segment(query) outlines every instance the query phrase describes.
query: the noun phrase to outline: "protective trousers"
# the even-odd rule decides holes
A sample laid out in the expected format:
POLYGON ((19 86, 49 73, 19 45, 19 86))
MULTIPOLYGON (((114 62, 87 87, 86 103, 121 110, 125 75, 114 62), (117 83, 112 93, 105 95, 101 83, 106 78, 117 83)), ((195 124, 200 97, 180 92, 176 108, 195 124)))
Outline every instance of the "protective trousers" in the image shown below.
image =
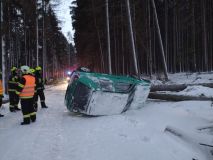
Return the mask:
POLYGON ((9 108, 11 112, 12 112, 18 109, 19 97, 15 92, 9 92, 9 98, 10 104, 9 108))
POLYGON ((37 91, 34 96, 34 107, 37 112, 38 104, 37 105, 38 101, 38 97, 40 97, 40 101, 42 109, 43 108, 47 108, 46 104, 45 103, 45 98, 44 91, 42 90, 37 90, 37 91))
POLYGON ((29 124, 31 119, 32 122, 35 122, 36 120, 36 113, 33 106, 33 98, 28 98, 26 99, 21 99, 21 107, 23 115, 23 122, 21 123, 25 124, 29 124))
MULTIPOLYGON (((0 95, 0 109, 2 106, 2 97, 0 95)), ((0 112, 0 117, 3 117, 4 115, 3 116, 0 112)))
POLYGON ((2 97, 0 95, 0 109, 2 105, 2 97))

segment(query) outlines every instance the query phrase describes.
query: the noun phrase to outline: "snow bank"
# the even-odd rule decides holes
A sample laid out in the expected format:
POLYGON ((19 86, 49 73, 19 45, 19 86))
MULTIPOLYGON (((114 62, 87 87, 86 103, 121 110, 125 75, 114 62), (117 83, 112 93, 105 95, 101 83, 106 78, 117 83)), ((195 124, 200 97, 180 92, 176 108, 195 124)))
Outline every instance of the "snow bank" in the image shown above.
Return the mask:
POLYGON ((155 79, 151 80, 152 84, 156 85, 163 84, 191 84, 208 83, 213 83, 213 72, 209 72, 211 73, 180 73, 172 74, 168 74, 169 80, 168 82, 163 82, 159 80, 155 79))
POLYGON ((185 95, 200 96, 213 97, 213 88, 206 87, 202 86, 188 86, 187 88, 182 91, 178 92, 179 95, 185 95))

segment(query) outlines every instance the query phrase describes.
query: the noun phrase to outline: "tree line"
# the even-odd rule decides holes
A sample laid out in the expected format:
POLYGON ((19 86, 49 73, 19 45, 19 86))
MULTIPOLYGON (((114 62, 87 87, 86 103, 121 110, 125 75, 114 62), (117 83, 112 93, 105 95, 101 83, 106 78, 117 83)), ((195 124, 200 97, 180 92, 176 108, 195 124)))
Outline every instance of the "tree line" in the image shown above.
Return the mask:
POLYGON ((69 54, 70 49, 70 45, 64 35, 63 35, 59 26, 60 21, 58 20, 56 15, 54 11, 54 4, 49 0, 1 0, 1 42, 0 52, 1 68, 4 67, 5 69, 4 71, 5 75, 9 75, 10 69, 12 66, 19 67, 23 65, 27 65, 31 67, 41 66, 44 72, 43 73, 45 78, 58 78, 62 76, 66 68, 70 65, 69 54))
MULTIPOLYGON (((130 5, 131 20, 137 60, 136 64, 140 74, 145 74, 150 75, 162 73, 164 69, 163 64, 163 58, 161 52, 163 48, 167 70, 171 73, 184 72, 192 72, 213 71, 213 47, 212 43, 213 39, 213 18, 213 0, 136 0, 128 0, 130 5), (155 18, 155 11, 156 11, 158 23, 155 18), (158 26, 159 24, 160 38, 158 34, 158 26), (162 41, 162 49, 159 37, 162 41), (154 7, 152 2, 156 3, 154 7)), ((73 27, 75 30, 74 38, 78 61, 80 64, 88 67, 95 71, 109 73, 109 61, 111 61, 112 73, 128 75, 135 74, 134 65, 133 53, 132 53, 128 20, 128 13, 126 0, 75 0, 70 9, 73 22, 73 27), (109 33, 111 39, 107 39, 107 17, 109 21, 109 33), (111 58, 109 60, 108 53, 109 49, 109 45, 111 58), (107 16, 106 7, 108 10, 108 16, 107 16), (110 41, 110 45, 107 43, 110 41)))

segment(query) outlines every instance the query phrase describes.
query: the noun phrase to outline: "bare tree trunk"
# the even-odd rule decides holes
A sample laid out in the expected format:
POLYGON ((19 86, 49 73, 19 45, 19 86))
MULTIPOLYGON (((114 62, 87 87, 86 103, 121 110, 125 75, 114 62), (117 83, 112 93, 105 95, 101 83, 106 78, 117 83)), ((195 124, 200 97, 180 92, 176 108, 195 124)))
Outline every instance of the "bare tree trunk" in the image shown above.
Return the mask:
POLYGON ((46 33, 45 20, 46 6, 46 2, 43 0, 42 1, 42 10, 43 18, 42 16, 43 20, 42 18, 43 24, 42 22, 43 27, 42 25, 43 30, 42 28, 43 45, 43 77, 45 80, 46 76, 46 35, 45 31, 46 33))
POLYGON ((24 46, 25 58, 25 62, 27 65, 27 56, 28 58, 27 51, 27 33, 28 25, 27 27, 25 23, 26 21, 26 17, 24 13, 24 46))
POLYGON ((39 66, 39 42, 38 41, 39 37, 39 33, 37 32, 39 32, 38 23, 38 18, 37 5, 37 0, 36 1, 36 65, 39 66))
MULTIPOLYGON (((183 34, 183 28, 181 28, 180 38, 181 40, 181 53, 180 60, 181 58, 180 63, 180 72, 183 72, 184 70, 184 65, 183 67, 184 61, 184 57, 183 59, 184 55, 184 48, 183 41, 184 43, 183 34)), ((181 27, 182 27, 182 26, 181 25, 181 27)))
POLYGON ((3 17, 2 13, 3 15, 2 7, 3 9, 2 4, 2 0, 0 0, 0 63, 1 61, 0 66, 0 71, 2 71, 2 31, 3 23, 2 25, 3 21, 3 17))
MULTIPOLYGON (((111 63, 113 63, 112 67, 113 65, 113 70, 116 75, 118 73, 118 69, 117 64, 118 64, 117 62, 118 58, 117 53, 117 36, 116 38, 117 34, 117 32, 116 28, 117 30, 116 16, 114 17, 112 17, 112 22, 113 34, 112 41, 114 42, 113 49, 113 57, 115 57, 111 59, 115 60, 111 63)), ((114 13, 117 8, 116 9, 115 5, 113 1, 113 7, 112 5, 113 10, 112 13, 114 13)))
POLYGON ((99 28, 97 26, 97 21, 94 5, 94 0, 92 0, 92 3, 93 15, 95 26, 97 32, 97 36, 99 44, 100 53, 101 63, 101 68, 102 72, 105 71, 104 65, 105 67, 104 60, 103 53, 101 41, 99 28))
POLYGON ((168 63, 168 0, 165 0, 164 4, 165 2, 165 58, 168 63))
MULTIPOLYGON (((5 83, 6 85, 5 81, 6 82, 5 63, 5 47, 4 34, 3 36, 2 32, 3 31, 0 31, 1 45, 1 52, 2 58, 1 56, 2 64, 1 68, 2 70, 2 80, 4 94, 3 92, 4 95, 6 92, 6 87, 5 83)), ((0 2, 0 10, 1 10, 0 12, 1 16, 0 14, 1 27, 0 29, 2 30, 3 22, 3 4, 1 0, 0 2)))
POLYGON ((19 59, 19 55, 17 51, 17 36, 16 23, 15 24, 15 40, 14 45, 15 43, 14 49, 15 47, 16 59, 15 64, 17 67, 19 59))
MULTIPOLYGON (((153 32, 152 30, 153 38, 153 45, 151 46, 154 46, 150 49, 152 49, 153 57, 153 65, 155 73, 157 73, 157 69, 156 58, 156 49, 155 51, 156 45, 156 36, 155 27, 156 27, 153 23, 153 32)), ((152 21, 154 21, 154 14, 152 17, 152 21)))
POLYGON ((30 64, 30 60, 31 52, 31 46, 30 41, 31 37, 31 33, 29 31, 28 36, 28 57, 27 55, 28 59, 28 64, 30 64))
POLYGON ((213 28, 212 21, 213 23, 212 17, 213 19, 212 10, 213 10, 212 5, 213 4, 211 0, 210 2, 210 6, 209 4, 210 8, 210 29, 209 33, 210 31, 209 37, 210 35, 209 45, 210 43, 209 48, 210 46, 209 50, 210 58, 209 57, 210 62, 209 66, 210 64, 210 69, 212 72, 213 68, 213 61, 212 63, 213 59, 213 54, 212 50, 213 48, 211 44, 213 43, 213 37, 212 26, 213 28))
MULTIPOLYGON (((125 72, 125 56, 124 41, 124 28, 122 24, 121 28, 122 26, 121 31, 121 46, 122 60, 122 73, 124 76, 125 72)), ((121 22, 123 22, 123 8, 121 3, 121 22)))
POLYGON ((206 10, 205 6, 206 0, 202 0, 201 4, 202 2, 202 16, 203 24, 202 22, 203 26, 203 33, 204 47, 204 64, 205 62, 204 67, 207 72, 208 70, 208 55, 207 51, 208 53, 207 48, 207 38, 206 23, 206 10))
POLYGON ((148 45, 149 45, 148 49, 149 47, 149 54, 148 52, 149 56, 149 67, 150 77, 152 77, 153 71, 153 66, 152 51, 152 43, 151 38, 152 40, 151 33, 151 15, 150 8, 150 4, 149 0, 147 0, 148 10, 148 34, 149 40, 148 45))
POLYGON ((193 40, 193 62, 194 64, 193 63, 194 67, 195 72, 197 70, 196 57, 196 43, 195 45, 196 41, 196 30, 195 15, 195 3, 196 2, 192 1, 193 5, 192 14, 193 19, 192 20, 193 25, 192 23, 193 29, 193 38, 192 36, 193 40))
POLYGON ((135 46, 135 44, 133 32, 132 22, 131 15, 129 0, 126 0, 127 11, 128 15, 128 22, 129 28, 128 26, 129 30, 131 39, 131 45, 133 56, 134 62, 134 66, 135 72, 138 77, 140 76, 139 73, 138 69, 137 56, 135 46))
POLYGON ((198 83, 196 84, 183 84, 167 85, 152 85, 150 90, 151 92, 158 91, 174 91, 178 92, 176 91, 181 91, 185 89, 189 86, 199 86, 197 85, 211 88, 213 88, 213 83, 198 83))
POLYGON ((154 99, 158 99, 172 101, 182 101, 191 100, 206 101, 211 101, 212 99, 212 97, 198 96, 181 95, 170 94, 166 93, 168 94, 164 93, 156 93, 150 92, 148 98, 154 99))
POLYGON ((181 20, 180 14, 180 10, 177 10, 177 58, 176 71, 180 72, 179 67, 181 52, 181 39, 180 41, 181 33, 181 23, 180 18, 181 20))
POLYGON ((111 52, 110 39, 110 35, 109 20, 109 9, 108 0, 106 0, 106 16, 107 30, 107 37, 108 51, 108 60, 109 74, 112 74, 111 57, 111 52))
POLYGON ((174 10, 173 14, 174 12, 174 16, 173 31, 173 67, 172 65, 173 70, 172 68, 173 73, 176 73, 176 63, 177 49, 177 9, 176 7, 172 10, 174 10))
POLYGON ((157 13, 155 4, 154 0, 151 0, 154 12, 155 20, 156 23, 158 36, 160 45, 161 51, 163 62, 163 66, 165 78, 165 80, 168 80, 167 65, 166 64, 164 50, 162 41, 160 29, 158 21, 157 13))

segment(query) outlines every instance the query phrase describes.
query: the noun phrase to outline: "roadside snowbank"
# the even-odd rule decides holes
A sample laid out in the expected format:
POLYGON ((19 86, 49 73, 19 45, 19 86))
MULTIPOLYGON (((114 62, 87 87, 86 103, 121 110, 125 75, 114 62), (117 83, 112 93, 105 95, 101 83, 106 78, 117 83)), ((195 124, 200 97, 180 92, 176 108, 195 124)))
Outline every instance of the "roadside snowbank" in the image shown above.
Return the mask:
POLYGON ((210 73, 180 73, 172 74, 168 74, 169 78, 169 81, 167 82, 163 82, 159 80, 156 79, 152 80, 152 83, 157 85, 158 84, 191 84, 208 83, 213 83, 213 72, 208 72, 210 73))

